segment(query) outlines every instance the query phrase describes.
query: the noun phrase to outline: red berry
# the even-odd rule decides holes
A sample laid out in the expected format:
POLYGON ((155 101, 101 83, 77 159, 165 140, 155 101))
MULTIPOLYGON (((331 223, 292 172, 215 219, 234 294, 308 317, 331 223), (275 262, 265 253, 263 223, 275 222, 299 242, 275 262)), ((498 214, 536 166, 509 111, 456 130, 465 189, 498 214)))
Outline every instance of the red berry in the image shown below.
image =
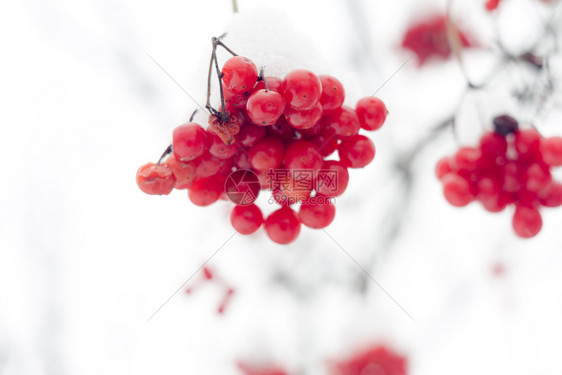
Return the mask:
POLYGON ((215 176, 211 177, 197 178, 193 183, 191 187, 188 191, 188 196, 192 203, 198 206, 207 206, 217 201, 223 192, 223 180, 215 176))
POLYGON ((167 158, 166 163, 170 168, 176 179, 175 188, 178 189, 186 189, 190 187, 195 177, 196 173, 196 163, 193 161, 184 163, 177 160, 173 154, 172 154, 167 158))
POLYGON ((264 138, 267 132, 266 128, 257 125, 247 124, 241 128, 239 132, 236 137, 237 142, 243 146, 248 148, 254 146, 259 141, 264 138))
POLYGON ((562 137, 551 137, 549 138, 545 138, 541 140, 540 148, 544 162, 551 166, 562 166, 562 137))
POLYGON ((515 133, 515 146, 518 153, 518 157, 520 160, 527 161, 534 160, 540 155, 541 137, 537 131, 533 129, 527 129, 525 130, 521 130, 515 133))
POLYGON ((384 346, 375 346, 363 351, 362 351, 343 361, 335 362, 331 374, 344 375, 405 375, 408 373, 406 363, 407 359, 384 346))
POLYGON ((457 152, 451 161, 451 165, 452 169, 460 173, 469 172, 475 171, 478 167, 479 162, 481 157, 481 153, 479 149, 471 147, 461 147, 457 152))
POLYGON ((362 168, 366 166, 374 159, 375 153, 375 146, 371 139, 359 134, 352 137, 344 139, 337 149, 342 163, 348 167, 355 168, 362 168))
POLYGON ((285 151, 285 148, 283 144, 278 138, 268 137, 259 142, 249 150, 250 162, 253 168, 262 171, 279 168, 282 164, 285 151))
POLYGON ((283 81, 282 89, 287 105, 297 110, 307 110, 312 108, 319 102, 322 92, 322 85, 320 79, 313 72, 306 70, 294 70, 286 75, 283 81))
POLYGON ((440 180, 449 173, 452 172, 451 163, 451 162, 450 158, 446 157, 444 157, 438 161, 435 171, 437 178, 440 180))
POLYGON ((322 94, 320 99, 320 103, 323 111, 329 111, 337 109, 341 107, 345 98, 345 93, 344 88, 341 82, 335 78, 331 76, 327 75, 319 75, 322 87, 322 94))
POLYGON ((300 140, 293 143, 287 148, 285 156, 285 166, 291 170, 315 170, 321 168, 323 161, 322 156, 316 149, 315 145, 313 143, 306 141, 300 140))
POLYGON ((252 122, 259 125, 266 126, 274 124, 279 118, 282 115, 285 108, 285 100, 280 94, 274 91, 262 89, 263 90, 254 91, 248 99, 246 106, 248 116, 252 122))
POLYGON ((534 208, 530 208, 522 206, 517 206, 514 214, 512 222, 513 228, 516 234, 520 237, 525 238, 529 238, 533 237, 539 233, 542 227, 542 219, 540 214, 538 210, 534 208))
POLYGON ((214 175, 218 173, 225 164, 225 160, 217 158, 213 156, 208 152, 205 152, 202 156, 195 160, 193 162, 196 167, 196 177, 209 177, 214 175))
POLYGON ((330 197, 340 196, 346 190, 349 180, 349 174, 346 167, 339 161, 330 160, 324 162, 320 170, 318 170, 315 182, 315 189, 319 194, 330 197))
POLYGON ((310 197, 304 200, 300 207, 299 213, 298 215, 301 223, 311 228, 318 229, 327 227, 333 220, 335 216, 335 207, 331 202, 329 198, 321 195, 317 195, 314 197, 310 197))
POLYGON ((284 142, 289 142, 295 140, 295 129, 288 124, 284 116, 282 116, 274 125, 267 127, 268 135, 272 136, 281 140, 284 142))
POLYGON ((287 121, 293 128, 300 129, 308 129, 312 127, 318 123, 322 117, 322 107, 320 103, 316 103, 311 109, 305 110, 296 110, 287 106, 284 113, 287 121))
POLYGON ((334 133, 327 131, 323 130, 320 134, 316 136, 309 139, 308 140, 314 144, 317 150, 322 156, 326 157, 330 155, 337 149, 338 145, 338 141, 334 133))
POLYGON ((487 0, 485 4, 485 6, 486 10, 491 11, 495 10, 499 6, 500 0, 487 0))
MULTIPOLYGON (((410 50, 417 55, 418 61, 418 65, 422 65, 428 61, 430 57, 434 56, 443 59, 450 57, 451 51, 447 34, 447 25, 445 16, 441 15, 436 15, 421 21, 413 25, 409 28, 404 36, 402 43, 402 47, 410 50)), ((462 32, 458 32, 462 47, 469 47, 471 44, 466 36, 462 32)))
POLYGON ((248 152, 245 150, 241 150, 233 156, 232 159, 233 166, 237 169, 250 169, 251 165, 248 152))
POLYGON ((235 56, 228 59, 224 64, 222 70, 223 77, 222 78, 223 83, 227 90, 231 91, 233 93, 241 93, 249 91, 253 88, 257 81, 258 75, 258 71, 256 65, 248 58, 240 56, 235 56))
POLYGON ((176 127, 173 132, 173 143, 172 141, 173 152, 177 160, 182 161, 190 161, 200 156, 207 148, 207 136, 205 130, 199 125, 195 123, 188 123, 176 127))
POLYGON ((283 81, 279 78, 271 76, 268 76, 257 82, 253 89, 253 92, 263 89, 267 89, 266 88, 265 82, 267 82, 267 87, 268 85, 269 90, 277 92, 281 94, 282 92, 282 83, 283 81))
POLYGON ((387 117, 388 111, 383 101, 378 98, 374 97, 367 97, 360 99, 356 106, 356 112, 360 123, 362 128, 366 130, 371 131, 377 130, 382 127, 387 117))
POLYGON ((273 199, 281 206, 290 205, 301 202, 311 194, 314 181, 314 175, 310 176, 303 176, 295 178, 288 177, 286 181, 278 183, 270 181, 270 185, 272 184, 277 185, 272 192, 273 199))
POLYGON ((360 124, 359 119, 355 111, 351 108, 346 106, 342 106, 341 109, 335 111, 335 112, 328 115, 323 118, 323 121, 325 128, 335 132, 336 135, 340 137, 349 137, 358 134, 360 128, 360 124))
POLYGON ((527 167, 527 169, 524 174, 525 182, 525 187, 526 189, 535 193, 538 193, 545 189, 550 185, 552 178, 548 166, 537 163, 533 163, 527 167))
POLYGON ((541 204, 547 207, 557 207, 562 206, 562 184, 556 182, 552 182, 546 189, 539 193, 539 200, 541 204))
POLYGON ((502 175, 503 181, 502 190, 509 193, 514 193, 520 190, 523 181, 523 177, 521 171, 517 162, 513 161, 508 161, 504 166, 502 171, 502 175))
POLYGON ((483 155, 494 160, 498 157, 506 155, 507 149, 507 141, 505 137, 495 132, 488 132, 482 136, 479 146, 482 154, 483 155))
POLYGON ((208 137, 210 146, 209 149, 209 153, 213 156, 220 159, 227 159, 231 157, 239 150, 240 146, 234 143, 229 145, 225 144, 220 137, 211 132, 208 132, 208 137))
POLYGON ((225 109, 229 112, 236 112, 240 110, 245 108, 248 96, 244 92, 236 93, 229 90, 223 85, 223 92, 225 104, 225 109))
POLYGON ((136 175, 136 182, 140 189, 147 194, 156 195, 167 195, 172 191, 176 182, 176 178, 174 176, 170 167, 165 164, 156 165, 153 163, 148 163, 139 168, 136 175))
POLYGON ((269 238, 273 241, 279 244, 287 244, 293 242, 298 236, 300 232, 300 223, 295 212, 289 206, 284 206, 268 216, 264 223, 265 230, 269 238))
POLYGON ((446 199, 452 206, 460 207, 468 205, 474 198, 470 190, 469 183, 462 177, 453 173, 451 173, 443 178, 443 192, 446 199))
POLYGON ((252 234, 257 231, 264 221, 262 211, 254 204, 249 205, 239 205, 235 206, 232 212, 230 217, 231 223, 234 229, 238 232, 244 235, 252 234))

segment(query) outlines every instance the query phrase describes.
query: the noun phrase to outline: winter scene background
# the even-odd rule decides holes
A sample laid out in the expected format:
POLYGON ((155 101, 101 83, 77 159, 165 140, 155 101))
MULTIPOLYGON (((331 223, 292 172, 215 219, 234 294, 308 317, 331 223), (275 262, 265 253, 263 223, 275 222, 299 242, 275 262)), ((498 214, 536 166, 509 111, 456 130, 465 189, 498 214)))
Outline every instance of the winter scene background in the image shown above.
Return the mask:
MULTIPOLYGON (((0 199, 0 375, 79 374, 270 374, 410 375, 517 374, 551 375, 562 373, 562 234, 562 208, 542 208, 543 228, 535 238, 521 239, 512 230, 513 206, 492 214, 476 203, 458 209, 447 202, 434 168, 439 160, 466 145, 474 145, 498 115, 509 114, 546 136, 562 136, 562 60, 558 44, 562 37, 562 5, 559 1, 502 0, 497 9, 486 10, 486 0, 312 1, 273 1, 239 0, 236 15, 231 0, 185 1, 79 0, 9 0, 0 5, 0 37, 2 41, 0 156, 4 160, 0 199), (220 201, 206 208, 193 205, 181 189, 166 196, 143 195, 134 181, 138 167, 149 161, 155 162, 171 140, 172 130, 205 103, 211 37, 225 34, 224 43, 280 78, 293 69, 306 69, 340 78, 346 90, 345 103, 353 107, 358 99, 376 94, 390 111, 382 129, 366 134, 376 143, 376 159, 365 168, 350 169, 350 182, 345 194, 336 198, 337 216, 324 231, 303 227, 298 240, 286 246, 270 242, 263 229, 249 236, 238 235, 228 222, 232 203, 220 201), (415 23, 436 14, 443 15, 471 41, 470 49, 452 45, 448 56, 431 58, 422 64, 414 52, 401 46, 406 31, 415 23), (374 348, 380 351, 364 366, 341 365, 374 348), (529 62, 531 50, 542 64, 529 62), (204 271, 213 272, 213 281, 206 280, 204 271)), ((206 126, 207 116, 200 110, 194 120, 206 126)), ((269 207, 265 193, 258 198, 262 207, 269 207)), ((562 179, 562 171, 553 169, 553 178, 562 179)))

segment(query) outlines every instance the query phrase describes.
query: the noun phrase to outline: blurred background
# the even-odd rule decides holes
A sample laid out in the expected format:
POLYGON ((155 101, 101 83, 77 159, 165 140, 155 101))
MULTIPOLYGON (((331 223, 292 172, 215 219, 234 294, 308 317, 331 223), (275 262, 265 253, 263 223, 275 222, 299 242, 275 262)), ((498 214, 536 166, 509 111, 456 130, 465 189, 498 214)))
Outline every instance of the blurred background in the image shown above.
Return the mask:
MULTIPOLYGON (((331 364, 380 344, 406 358, 408 374, 561 374, 559 352, 562 347, 562 209, 543 209, 544 226, 538 237, 528 240, 517 239, 511 227, 512 208, 494 215, 473 204, 461 209, 449 206, 434 175, 435 162, 481 135, 493 116, 508 112, 547 135, 562 135, 560 55, 558 48, 562 25, 559 1, 505 0, 495 12, 486 12, 484 1, 401 0, 397 1, 276 1, 238 0, 239 14, 233 15, 231 0, 142 2, 127 0, 69 1, 8 0, 0 5, 0 37, 4 51, 0 64, 0 154, 5 163, 0 193, 0 374, 241 374, 239 363, 280 367, 288 374, 331 374, 331 364), (358 98, 375 94, 384 100, 390 112, 384 127, 371 135, 377 148, 376 161, 364 169, 352 170, 349 188, 337 201, 337 216, 326 232, 303 228, 299 240, 287 246, 272 244, 262 231, 247 237, 235 234, 228 220, 230 205, 223 201, 205 208, 192 205, 182 190, 158 197, 143 194, 134 183, 138 166, 157 159, 171 140, 171 129, 187 120, 197 106, 173 80, 203 106, 211 37, 227 33, 226 44, 279 75, 298 67, 340 77, 347 91, 346 103, 353 107, 358 98), (460 61, 451 54, 422 63, 412 51, 401 47, 403 36, 412 24, 431 14, 445 15, 447 8, 451 19, 470 39, 473 46, 460 61), (518 56, 531 50, 549 59, 550 69, 533 69, 519 61, 503 62, 506 56, 518 56), (221 281, 205 282, 199 267, 212 256, 208 266, 221 281), (234 291, 221 315, 217 311, 231 287, 234 291), (477 86, 486 81, 484 89, 467 89, 467 81, 477 86), (441 126, 454 118, 456 126, 441 126)), ((361 375, 395 375, 371 369, 361 375)))

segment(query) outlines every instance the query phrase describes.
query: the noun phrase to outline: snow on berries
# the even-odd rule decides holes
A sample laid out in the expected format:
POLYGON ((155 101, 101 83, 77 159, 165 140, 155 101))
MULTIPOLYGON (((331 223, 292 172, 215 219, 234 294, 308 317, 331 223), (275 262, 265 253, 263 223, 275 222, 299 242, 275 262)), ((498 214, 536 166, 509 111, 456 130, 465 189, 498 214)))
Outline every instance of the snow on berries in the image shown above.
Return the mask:
POLYGON ((287 244, 296 240, 301 230, 301 225, 317 229, 326 227, 333 221, 336 212, 333 199, 344 193, 349 181, 348 168, 363 168, 371 162, 376 154, 372 139, 358 133, 362 129, 369 131, 380 129, 389 111, 380 99, 372 97, 362 98, 355 108, 344 105, 345 91, 341 82, 333 76, 316 74, 310 70, 295 69, 283 77, 266 76, 249 58, 235 55, 226 61, 219 72, 215 51, 217 46, 228 48, 217 39, 213 39, 214 47, 211 64, 216 63, 217 76, 221 85, 221 105, 216 111, 207 100, 207 109, 211 112, 207 129, 191 120, 173 130, 172 145, 157 165, 149 163, 138 171, 137 180, 139 187, 148 194, 169 194, 172 189, 185 190, 192 203, 199 206, 208 206, 222 199, 236 203, 229 218, 234 229, 244 235, 255 233, 261 226, 272 241, 279 244, 287 244), (266 217, 255 200, 262 190, 268 190, 272 196, 268 202, 280 206, 266 217))
POLYGON ((446 199, 452 206, 463 207, 474 201, 480 202, 487 211, 500 212, 511 204, 515 206, 512 222, 513 229, 518 236, 524 238, 533 237, 539 233, 542 227, 542 220, 539 210, 540 206, 551 207, 562 206, 562 184, 552 178, 551 169, 562 165, 562 137, 543 137, 534 129, 519 129, 517 121, 510 116, 502 115, 494 119, 494 130, 483 135, 480 140, 478 147, 461 147, 454 156, 441 159, 436 166, 436 173, 443 185, 443 192, 446 199))

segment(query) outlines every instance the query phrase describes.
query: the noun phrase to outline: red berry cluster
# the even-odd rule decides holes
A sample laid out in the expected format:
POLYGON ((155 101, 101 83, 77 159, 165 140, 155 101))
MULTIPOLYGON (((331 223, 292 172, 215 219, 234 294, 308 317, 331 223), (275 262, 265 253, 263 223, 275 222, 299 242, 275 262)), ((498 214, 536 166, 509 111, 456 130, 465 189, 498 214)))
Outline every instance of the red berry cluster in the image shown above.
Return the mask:
POLYGON ((562 166, 562 137, 543 137, 534 129, 519 130, 517 121, 510 116, 505 115, 494 118, 495 130, 482 136, 478 147, 461 147, 454 156, 441 159, 436 168, 437 177, 442 181, 444 195, 449 203, 458 207, 466 206, 473 201, 479 201, 489 212, 500 212, 509 204, 516 205, 512 223, 515 232, 519 237, 528 238, 538 235, 542 226, 542 219, 539 210, 539 206, 554 207, 562 206, 562 184, 552 179, 551 167, 562 166))
MULTIPOLYGON (((417 57, 418 65, 424 65, 430 58, 435 57, 442 59, 448 59, 452 53, 447 34, 447 22, 445 16, 438 14, 422 20, 411 25, 408 29, 403 37, 402 44, 402 48, 411 50, 417 57)), ((459 31, 459 36, 462 47, 470 47, 473 45, 464 33, 459 31)))
POLYGON ((358 133, 361 128, 370 131, 379 129, 385 121, 388 111, 380 99, 371 96, 361 99, 354 108, 343 105, 345 94, 343 85, 336 78, 326 75, 318 76, 309 70, 294 70, 282 78, 262 76, 253 62, 246 57, 234 56, 226 61, 221 72, 224 107, 210 116, 208 130, 193 122, 178 126, 173 132, 172 153, 164 163, 142 166, 136 174, 140 189, 149 194, 168 194, 173 189, 188 189, 189 199, 198 206, 207 206, 217 201, 224 193, 236 203, 231 215, 232 226, 242 234, 252 234, 263 224, 267 234, 275 243, 286 244, 295 240, 299 234, 301 224, 314 228, 324 228, 334 220, 335 210, 331 198, 341 195, 346 188, 349 180, 348 168, 362 168, 369 164, 375 156, 375 147, 370 139, 358 133), (262 189, 272 189, 274 200, 282 206, 264 219, 262 212, 253 202, 262 189), (337 183, 331 185, 321 181, 329 171, 335 178, 337 183), (304 171, 312 172, 305 181, 297 181, 297 174, 304 171), (251 197, 238 200, 231 198, 236 193, 246 193, 251 197), (336 151, 340 160, 325 160, 336 151), (301 202, 298 213, 290 205, 301 202))

